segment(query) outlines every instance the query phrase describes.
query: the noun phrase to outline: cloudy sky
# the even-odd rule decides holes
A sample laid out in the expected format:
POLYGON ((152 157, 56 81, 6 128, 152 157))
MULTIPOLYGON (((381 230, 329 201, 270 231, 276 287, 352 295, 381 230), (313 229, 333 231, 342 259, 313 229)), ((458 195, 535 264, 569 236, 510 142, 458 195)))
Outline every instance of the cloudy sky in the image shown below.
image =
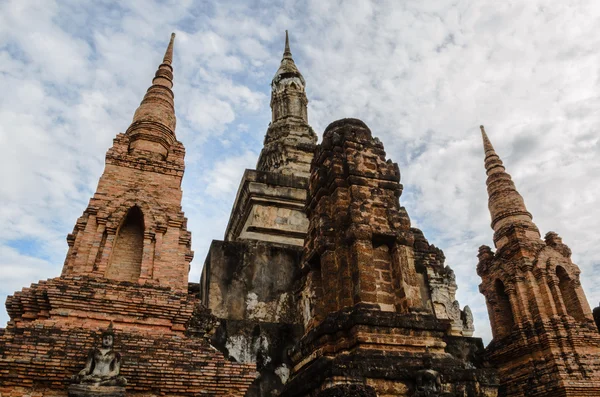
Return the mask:
MULTIPOLYGON (((0 141, 0 299, 38 280, 59 276, 67 247, 65 238, 84 209, 103 170, 104 155, 116 134, 125 131, 159 64, 172 31, 177 33, 174 56, 177 135, 187 148, 183 206, 193 235, 194 258, 190 280, 197 282, 210 240, 222 238, 236 190, 244 168, 254 168, 270 116, 269 84, 282 56, 284 29, 289 29, 294 60, 306 78, 310 122, 319 135, 330 122, 347 116, 363 119, 384 143, 388 156, 400 164, 405 191, 400 201, 408 210, 414 225, 423 229, 429 241, 443 249, 457 276, 459 301, 472 307, 476 320, 476 334, 489 341, 491 335, 483 298, 478 292, 477 251, 481 244, 492 245, 479 125, 483 123, 542 233, 556 230, 573 250, 573 259, 581 267, 583 285, 592 308, 600 301, 600 148, 598 128, 600 124, 600 3, 594 0, 544 1, 498 1, 494 0, 338 1, 317 0, 277 2, 221 1, 159 1, 5 0, 0 3, 0 141)), ((2 306, 0 325, 9 320, 2 306)))

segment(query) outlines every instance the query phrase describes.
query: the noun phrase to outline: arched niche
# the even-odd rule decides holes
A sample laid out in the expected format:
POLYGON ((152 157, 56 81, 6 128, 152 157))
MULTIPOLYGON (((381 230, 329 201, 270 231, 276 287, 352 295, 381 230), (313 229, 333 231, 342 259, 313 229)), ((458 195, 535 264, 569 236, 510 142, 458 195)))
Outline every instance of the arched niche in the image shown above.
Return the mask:
POLYGON ((514 317, 510 301, 503 282, 501 280, 497 279, 495 280, 494 287, 496 298, 496 303, 494 311, 495 319, 495 332, 494 336, 501 337, 510 334, 515 323, 514 321, 514 317))
POLYGON ((137 281, 140 276, 143 252, 144 236, 144 217, 140 208, 137 205, 130 208, 125 217, 118 230, 110 262, 106 274, 106 278, 122 281, 137 281))
POLYGON ((582 306, 579 300, 576 287, 565 269, 561 266, 556 266, 556 273, 559 283, 559 288, 565 307, 567 314, 580 321, 585 320, 585 317, 582 306))

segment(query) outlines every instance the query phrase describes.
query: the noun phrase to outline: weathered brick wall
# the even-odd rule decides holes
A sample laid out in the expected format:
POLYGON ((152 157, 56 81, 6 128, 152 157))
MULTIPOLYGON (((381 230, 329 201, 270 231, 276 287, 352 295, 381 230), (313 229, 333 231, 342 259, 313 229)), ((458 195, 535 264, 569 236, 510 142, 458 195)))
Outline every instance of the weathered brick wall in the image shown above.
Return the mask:
POLYGON ((508 234, 509 240, 495 253, 488 247, 481 247, 479 256, 478 273, 483 277, 480 289, 486 298, 494 339, 487 349, 490 363, 498 367, 504 396, 544 396, 549 395, 582 396, 600 395, 600 337, 588 306, 578 281, 578 268, 570 261, 570 250, 548 241, 524 239, 508 234))
POLYGON ((74 276, 57 278, 41 281, 13 294, 7 298, 6 307, 12 322, 17 324, 40 321, 44 324, 50 323, 62 326, 68 325, 83 327, 90 321, 96 320, 105 322, 109 320, 120 321, 133 327, 138 327, 146 332, 167 333, 172 330, 182 331, 192 315, 196 300, 186 293, 175 292, 167 288, 128 282, 117 282, 107 279, 74 276))
MULTIPOLYGON (((482 359, 483 345, 480 339, 446 336, 448 323, 438 321, 432 316, 412 315, 355 308, 332 313, 318 326, 305 335, 292 351, 292 358, 298 370, 282 392, 283 397, 327 396, 338 385, 368 386, 379 396, 416 396, 418 372, 427 367, 426 361, 431 360, 431 369, 441 375, 443 392, 462 397, 497 397, 497 379, 495 370, 486 367, 482 359)), ((338 397, 345 394, 330 394, 338 397)))
POLYGON ((398 166, 385 158, 385 152, 382 143, 372 137, 370 130, 361 120, 345 119, 330 124, 324 134, 323 143, 317 147, 311 170, 307 211, 310 220, 308 235, 305 244, 305 258, 310 269, 307 285, 313 285, 312 291, 305 293, 306 299, 312 299, 313 315, 305 321, 308 329, 319 323, 326 314, 360 303, 375 306, 390 311, 407 312, 414 309, 423 309, 423 301, 414 261, 413 240, 408 215, 398 200, 402 191, 398 166), (379 273, 375 266, 383 267, 384 273, 379 273), (322 292, 322 296, 315 295, 322 292))
MULTIPOLYGON (((128 379, 127 394, 133 396, 163 395, 168 396, 195 396, 199 395, 222 396, 243 396, 255 377, 255 364, 241 364, 227 360, 202 338, 186 337, 182 334, 155 335, 116 329, 115 348, 123 354, 121 374, 128 379)), ((70 377, 83 368, 89 350, 99 345, 101 330, 89 332, 95 328, 105 328, 106 322, 100 327, 94 327, 98 323, 92 322, 85 328, 62 328, 55 326, 46 326, 39 323, 31 327, 9 327, 0 341, 0 393, 4 396, 18 396, 22 389, 28 391, 23 396, 35 391, 41 396, 66 395, 70 377)))
POLYGON ((23 386, 29 391, 42 391, 43 396, 64 395, 69 378, 83 367, 87 351, 100 343, 100 333, 112 320, 116 330, 115 348, 124 354, 122 373, 129 381, 127 389, 131 395, 148 396, 155 395, 190 396, 202 393, 209 395, 242 396, 256 377, 255 364, 242 364, 228 360, 202 337, 213 320, 201 309, 195 296, 176 292, 168 288, 129 282, 116 282, 112 280, 73 276, 56 278, 40 282, 22 290, 7 299, 7 309, 11 318, 9 325, 0 335, 0 392, 7 396, 17 396, 23 386))
POLYGON ((63 270, 63 275, 91 275, 99 277, 106 277, 112 264, 118 264, 119 258, 114 256, 114 251, 119 243, 118 234, 128 213, 132 208, 137 207, 141 210, 144 224, 143 237, 143 250, 138 281, 143 283, 150 282, 184 291, 187 287, 187 276, 193 253, 191 249, 191 234, 186 230, 187 220, 181 210, 181 181, 183 174, 183 163, 184 149, 178 141, 174 145, 167 160, 157 160, 140 152, 130 153, 128 149, 131 137, 120 133, 115 139, 113 147, 107 152, 107 163, 96 192, 84 213, 78 220, 73 232, 68 237, 69 249, 63 270))
POLYGON ((392 260, 389 247, 383 244, 373 249, 373 259, 377 292, 377 302, 381 310, 388 311, 395 311, 395 297, 394 288, 392 282, 392 260))
POLYGON ((572 318, 566 316, 546 321, 541 321, 515 327, 509 335, 501 338, 495 338, 486 349, 491 364, 499 367, 499 376, 503 384, 501 396, 579 396, 583 397, 600 395, 600 362, 598 355, 600 344, 600 335, 596 330, 594 324, 578 325, 573 324, 572 318))

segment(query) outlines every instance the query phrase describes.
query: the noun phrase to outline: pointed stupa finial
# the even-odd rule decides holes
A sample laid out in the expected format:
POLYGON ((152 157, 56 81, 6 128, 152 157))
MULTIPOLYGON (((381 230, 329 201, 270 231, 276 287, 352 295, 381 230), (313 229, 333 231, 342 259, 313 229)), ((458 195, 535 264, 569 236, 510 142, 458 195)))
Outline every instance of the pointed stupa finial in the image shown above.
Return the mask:
POLYGON ((490 140, 489 139, 486 133, 485 129, 483 125, 480 125, 480 128, 482 136, 484 148, 484 152, 487 154, 489 152, 495 152, 490 140))
POLYGON ((483 125, 480 125, 481 134, 482 136, 483 144, 485 159, 485 168, 489 175, 490 170, 497 167, 501 167, 503 172, 505 168, 502 161, 496 153, 488 136, 483 125))
POLYGON ((522 230, 526 230, 524 235, 530 238, 540 238, 539 230, 532 220, 532 215, 527 210, 523 198, 517 190, 511 177, 506 171, 502 161, 494 149, 486 133, 483 125, 480 126, 482 135, 485 157, 485 167, 487 176, 488 204, 491 216, 491 226, 494 231, 494 241, 497 249, 509 242, 504 237, 509 228, 518 226, 522 230))
POLYGON ((170 41, 166 50, 163 60, 163 64, 166 64, 171 65, 173 60, 173 46, 176 35, 177 34, 173 33, 171 35, 170 41))
POLYGON ((134 115, 132 123, 126 132, 130 137, 132 150, 143 146, 147 150, 159 152, 165 158, 170 146, 175 140, 176 117, 174 108, 173 79, 173 68, 171 64, 173 59, 173 47, 175 35, 173 32, 163 59, 156 72, 151 85, 134 115), (149 146, 148 141, 153 142, 149 146), (147 143, 138 143, 142 141, 147 143))
POLYGON ((275 75, 272 82, 272 88, 275 89, 278 83, 285 77, 289 80, 289 78, 293 77, 297 77, 298 81, 295 83, 299 83, 303 87, 305 86, 305 82, 303 77, 294 62, 290 48, 289 41, 289 35, 286 29, 285 42, 285 46, 282 60, 280 66, 275 75))
POLYGON ((288 31, 286 29, 285 34, 285 46, 283 56, 283 58, 292 58, 292 54, 290 48, 288 31))

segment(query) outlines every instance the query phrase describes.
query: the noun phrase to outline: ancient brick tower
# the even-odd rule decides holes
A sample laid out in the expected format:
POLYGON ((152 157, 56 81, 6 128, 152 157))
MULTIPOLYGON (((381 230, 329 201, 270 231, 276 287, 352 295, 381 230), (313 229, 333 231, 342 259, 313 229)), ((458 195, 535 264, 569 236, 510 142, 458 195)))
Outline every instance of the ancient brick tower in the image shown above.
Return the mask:
POLYGON ((580 270, 571 260, 571 251, 556 233, 550 232, 541 240, 539 231, 526 208, 523 200, 491 144, 482 126, 489 205, 494 233, 495 254, 488 246, 482 246, 479 251, 477 271, 482 279, 480 290, 486 298, 494 339, 486 349, 492 365, 499 369, 499 375, 502 385, 499 396, 600 396, 600 338, 579 279, 580 270))
POLYGON ((398 204, 402 190, 398 165, 385 158, 384 147, 361 120, 343 119, 330 124, 324 132, 323 142, 317 147, 311 169, 307 210, 310 223, 304 247, 300 309, 303 317, 304 335, 291 352, 294 371, 281 396, 496 396, 495 371, 483 368, 478 352, 484 350, 480 340, 464 336, 472 333, 468 313, 461 313, 457 303, 447 292, 455 289, 451 270, 443 265, 444 257, 440 250, 428 244, 420 231, 412 228, 406 210, 398 204), (440 301, 439 296, 445 294, 447 299, 440 301), (451 311, 452 307, 458 312, 456 317, 451 311))
POLYGON ((65 396, 69 378, 82 368, 88 350, 98 343, 99 333, 112 321, 116 330, 116 347, 123 355, 121 374, 128 379, 127 394, 133 396, 148 396, 243 395, 255 376, 254 366, 228 361, 211 347, 205 337, 205 326, 211 319, 204 314, 195 295, 188 293, 188 274, 192 253, 190 249, 191 238, 181 206, 181 182, 184 170, 184 147, 175 137, 175 117, 172 87, 173 34, 163 60, 126 133, 118 134, 106 156, 106 166, 95 194, 67 240, 69 249, 61 277, 36 283, 9 297, 6 304, 11 321, 0 336, 0 396, 7 397, 30 395, 33 390, 36 396, 65 396))
POLYGON ((72 234, 68 236, 69 249, 62 274, 66 276, 87 275, 104 277, 111 279, 167 287, 179 292, 187 291, 189 264, 193 257, 190 234, 186 229, 187 220, 181 209, 181 183, 184 171, 184 147, 175 137, 176 121, 172 88, 173 70, 171 65, 173 54, 173 36, 163 60, 126 133, 117 135, 112 146, 106 154, 106 166, 95 193, 83 215, 79 218, 72 234))

